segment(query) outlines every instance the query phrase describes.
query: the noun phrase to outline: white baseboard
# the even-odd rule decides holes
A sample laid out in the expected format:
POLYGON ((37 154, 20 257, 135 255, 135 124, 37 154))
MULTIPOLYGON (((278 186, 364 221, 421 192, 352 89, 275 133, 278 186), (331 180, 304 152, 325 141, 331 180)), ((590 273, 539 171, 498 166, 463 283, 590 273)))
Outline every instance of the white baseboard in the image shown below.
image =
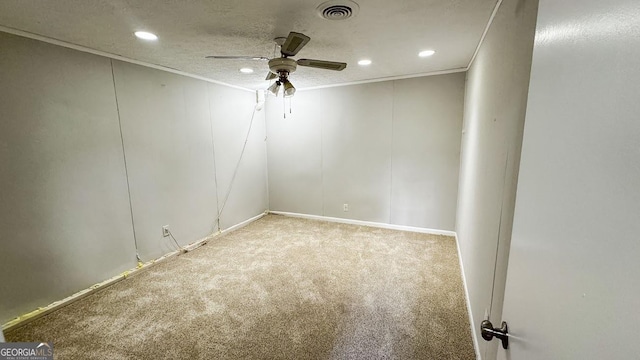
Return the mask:
POLYGON ((466 304, 470 322, 472 338, 475 352, 477 360, 481 360, 482 359, 479 346, 477 330, 475 325, 470 302, 468 288, 461 254, 459 240, 456 232, 455 236, 456 244, 458 255, 460 268, 464 287, 466 304))
POLYGON ((57 301, 11 320, 7 323, 3 324, 0 331, 8 331, 26 324, 56 310, 66 306, 87 296, 97 291, 136 275, 156 264, 183 253, 192 251, 198 248, 219 236, 228 233, 246 226, 255 221, 265 216, 269 212, 265 212, 226 229, 212 234, 191 244, 183 247, 184 251, 180 250, 166 254, 159 258, 145 263, 135 268, 126 271, 121 274, 82 290, 64 299, 57 301))
POLYGON ((221 231, 221 234, 224 234, 242 228, 259 219, 265 216, 270 212, 266 211, 264 212, 251 218, 233 226, 221 231))
POLYGON ((437 235, 454 236, 457 234, 452 231, 415 227, 382 223, 357 220, 352 219, 329 217, 314 215, 276 211, 269 211, 270 214, 280 215, 300 218, 325 221, 339 223, 373 227, 396 230, 413 232, 437 235))

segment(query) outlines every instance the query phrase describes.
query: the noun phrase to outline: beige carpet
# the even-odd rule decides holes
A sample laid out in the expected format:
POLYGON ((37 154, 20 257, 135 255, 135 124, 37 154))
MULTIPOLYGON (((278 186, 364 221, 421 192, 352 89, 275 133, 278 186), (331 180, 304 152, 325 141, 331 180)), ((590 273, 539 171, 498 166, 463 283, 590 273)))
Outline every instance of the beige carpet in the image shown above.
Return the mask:
POLYGON ((6 334, 8 341, 53 341, 57 359, 475 359, 454 238, 308 220, 270 215, 244 228, 215 239, 197 250, 171 259, 6 334))

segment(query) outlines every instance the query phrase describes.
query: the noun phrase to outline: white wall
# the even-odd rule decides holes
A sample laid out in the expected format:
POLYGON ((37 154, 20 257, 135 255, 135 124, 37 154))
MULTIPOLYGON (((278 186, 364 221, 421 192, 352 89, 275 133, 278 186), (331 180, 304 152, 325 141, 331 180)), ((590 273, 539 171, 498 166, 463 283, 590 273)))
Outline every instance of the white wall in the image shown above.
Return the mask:
POLYGON ((283 113, 282 98, 269 97, 267 103, 267 121, 270 209, 274 210, 446 230, 454 229, 460 138, 464 91, 464 73, 453 74, 304 91, 299 91, 293 99, 291 115, 287 106, 285 119, 283 113), (343 203, 349 203, 349 212, 343 212, 343 203))
POLYGON ((458 204, 456 227, 469 295, 474 328, 481 355, 488 359, 495 358, 497 341, 486 343, 479 335, 479 326, 486 313, 490 313, 492 321, 496 324, 500 323, 512 222, 528 87, 537 7, 537 0, 503 0, 474 62, 467 74, 458 204))
POLYGON ((640 22, 640 4, 635 0, 567 0, 563 1, 541 0, 537 27, 513 229, 504 317, 518 336, 513 342, 510 359, 640 359, 640 221, 640 82, 640 22))
MULTIPOLYGON (((0 165, 3 170, 0 180, 0 223, 3 229, 0 245, 0 323, 60 299, 136 266, 136 241, 143 261, 156 258, 176 248, 168 239, 161 236, 161 226, 168 224, 182 245, 193 242, 217 230, 217 212, 227 191, 247 133, 255 102, 255 94, 181 76, 84 53, 0 32, 0 119, 0 165)), ((222 230, 267 210, 266 157, 264 114, 258 111, 255 116, 246 151, 220 222, 222 230)))

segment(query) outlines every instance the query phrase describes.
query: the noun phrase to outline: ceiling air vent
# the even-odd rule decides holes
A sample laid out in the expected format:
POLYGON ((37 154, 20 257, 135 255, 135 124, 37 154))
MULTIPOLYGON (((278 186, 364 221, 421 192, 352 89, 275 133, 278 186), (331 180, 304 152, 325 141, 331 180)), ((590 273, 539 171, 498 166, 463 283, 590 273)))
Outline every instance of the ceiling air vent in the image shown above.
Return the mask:
POLYGON ((323 3, 317 7, 317 11, 320 16, 325 19, 332 20, 345 20, 355 16, 359 10, 359 5, 353 1, 347 0, 338 0, 334 1, 328 1, 323 3))

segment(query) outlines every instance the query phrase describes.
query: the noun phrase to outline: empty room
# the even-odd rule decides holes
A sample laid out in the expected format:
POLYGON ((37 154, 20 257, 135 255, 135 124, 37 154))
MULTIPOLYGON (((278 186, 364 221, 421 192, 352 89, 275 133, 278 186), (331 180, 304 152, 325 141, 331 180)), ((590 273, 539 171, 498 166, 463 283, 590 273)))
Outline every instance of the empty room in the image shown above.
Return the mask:
POLYGON ((76 0, 1 0, 0 17, 0 360, 40 359, 640 359, 640 240, 640 29, 638 0, 368 0, 196 0, 192 1, 76 0))

